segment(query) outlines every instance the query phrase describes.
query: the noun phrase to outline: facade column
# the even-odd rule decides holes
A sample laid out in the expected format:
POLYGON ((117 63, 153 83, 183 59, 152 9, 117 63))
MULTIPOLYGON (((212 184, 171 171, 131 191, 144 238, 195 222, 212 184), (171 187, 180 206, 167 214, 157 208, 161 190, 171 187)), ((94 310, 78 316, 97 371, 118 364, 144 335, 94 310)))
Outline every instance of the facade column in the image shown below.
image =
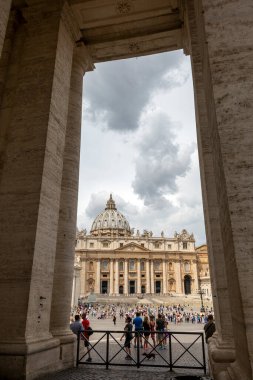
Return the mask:
POLYGON ((96 264, 96 277, 95 288, 95 292, 96 294, 100 294, 101 292, 101 287, 100 280, 101 274, 101 270, 100 265, 101 267, 100 259, 97 259, 96 264))
POLYGON ((79 265, 75 265, 74 270, 73 287, 72 291, 72 295, 71 306, 74 307, 78 305, 78 301, 80 294, 81 287, 80 278, 81 268, 79 265))
POLYGON ((199 282, 197 269, 197 265, 196 260, 193 260, 191 263, 192 272, 193 272, 194 285, 193 289, 192 289, 194 293, 198 293, 199 287, 199 282))
POLYGON ((114 291, 115 295, 118 295, 119 293, 119 262, 117 258, 115 261, 115 286, 114 291))
POLYGON ((141 294, 141 278, 140 263, 140 259, 137 259, 137 294, 141 294))
POLYGON ((86 258, 81 261, 81 275, 80 273, 81 278, 80 279, 81 283, 81 287, 80 292, 81 296, 85 296, 86 294, 86 283, 87 285, 86 280, 86 258))
POLYGON ((239 12, 235 3, 219 2, 219 19, 227 22, 214 23, 214 19, 218 4, 215 0, 190 1, 185 2, 187 13, 187 23, 189 31, 194 85, 197 128, 203 198, 214 307, 217 331, 208 343, 210 366, 214 378, 252 380, 253 354, 253 326, 249 322, 253 317, 253 298, 248 295, 252 293, 252 277, 249 269, 252 265, 252 242, 248 233, 252 228, 253 203, 249 191, 252 175, 253 158, 251 153, 253 149, 252 130, 252 100, 253 96, 252 79, 253 61, 245 52, 252 43, 252 2, 248 0, 244 1, 239 12))
POLYGON ((109 289, 110 295, 113 295, 114 291, 114 261, 112 258, 110 261, 110 287, 109 289))
POLYGON ((151 277, 150 275, 151 281, 151 294, 154 294, 154 265, 153 260, 151 260, 150 265, 151 277))
POLYGON ((179 261, 175 262, 174 261, 175 272, 176 288, 176 292, 177 294, 181 294, 183 293, 182 286, 181 269, 181 262, 179 261))
POLYGON ((125 259, 124 264, 124 294, 127 295, 128 295, 129 291, 128 290, 128 261, 129 260, 125 259))
POLYGON ((4 43, 8 21, 10 13, 11 4, 11 0, 0 0, 0 58, 1 56, 2 50, 4 43))
MULTIPOLYGON (((63 169, 66 129, 67 129, 73 54, 75 39, 64 16, 67 10, 62 7, 62 0, 54 2, 31 3, 22 13, 26 23, 22 29, 23 43, 21 51, 17 51, 14 43, 12 55, 19 64, 18 80, 14 81, 12 102, 7 101, 9 97, 8 90, 16 76, 16 71, 9 70, 5 82, 5 88, 2 93, 0 115, 2 136, 0 144, 1 177, 0 190, 1 196, 0 200, 1 252, 5 256, 1 260, 1 289, 0 306, 2 313, 0 324, 0 378, 12 378, 19 373, 24 376, 36 377, 46 369, 50 372, 64 365, 59 356, 60 340, 53 337, 51 331, 51 312, 58 227, 61 199, 61 185, 63 169), (12 307, 19 311, 18 323, 15 317, 7 311, 8 299, 12 299, 12 307), (7 318, 10 324, 16 326, 16 330, 6 330, 7 318), (43 27, 38 27, 38 21, 44 18, 43 27), (8 237, 12 229, 13 241, 8 237)), ((64 308, 64 321, 68 320, 71 303, 71 292, 73 276, 74 247, 71 248, 71 266, 67 271, 68 290, 67 299, 68 307, 64 308)), ((74 362, 74 353, 70 352, 67 359, 71 367, 74 362)), ((70 341, 72 349, 74 341, 71 336, 70 341)), ((19 29, 15 35, 18 40, 19 29)))
POLYGON ((168 290, 167 292, 167 269, 166 271, 167 267, 165 258, 163 261, 163 294, 167 294, 168 290))
POLYGON ((150 263, 148 258, 146 261, 146 293, 149 294, 150 292, 150 263))

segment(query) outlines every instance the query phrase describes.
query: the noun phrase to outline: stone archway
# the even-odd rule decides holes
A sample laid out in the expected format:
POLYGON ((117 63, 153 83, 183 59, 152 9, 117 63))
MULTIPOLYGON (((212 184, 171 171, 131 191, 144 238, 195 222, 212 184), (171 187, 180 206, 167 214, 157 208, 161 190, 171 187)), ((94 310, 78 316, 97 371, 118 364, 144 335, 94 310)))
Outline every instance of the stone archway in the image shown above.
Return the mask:
POLYGON ((28 1, 25 7, 22 2, 6 0, 0 4, 1 100, 0 118, 1 122, 0 170, 1 252, 4 256, 1 263, 1 275, 0 370, 1 377, 14 378, 15 372, 35 376, 46 369, 50 371, 74 365, 74 356, 69 347, 74 347, 74 340, 68 329, 73 270, 79 162, 82 79, 85 72, 94 68, 93 63, 182 48, 191 55, 192 64, 202 187, 216 319, 217 333, 209 347, 209 359, 215 379, 228 373, 231 379, 252 380, 253 353, 252 325, 246 322, 253 317, 253 300, 251 295, 252 241, 251 237, 253 205, 252 198, 252 85, 252 1, 234 2, 210 0, 169 1, 165 7, 159 0, 152 2, 136 2, 135 6, 122 7, 120 2, 101 2, 101 19, 94 22, 91 15, 97 12, 86 12, 87 1, 70 1, 63 5, 62 1, 28 1), (16 324, 16 316, 8 313, 8 299, 19 312, 18 332, 6 330, 6 324, 16 324), (105 29, 118 26, 117 34, 105 29), (14 354, 10 347, 19 347, 18 356, 14 354), (161 16, 169 22, 159 22, 161 16), (86 37, 87 25, 91 26, 86 37), (63 360, 59 359, 59 350, 63 360))

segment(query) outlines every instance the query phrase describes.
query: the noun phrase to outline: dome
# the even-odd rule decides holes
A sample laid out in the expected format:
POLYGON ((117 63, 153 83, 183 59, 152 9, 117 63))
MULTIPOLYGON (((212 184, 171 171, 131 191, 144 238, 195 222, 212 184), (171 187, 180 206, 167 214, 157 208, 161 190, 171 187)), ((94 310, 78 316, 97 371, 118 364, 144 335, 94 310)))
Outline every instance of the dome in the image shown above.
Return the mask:
POLYGON ((106 235, 117 234, 122 235, 126 235, 130 236, 131 232, 129 224, 125 217, 118 211, 116 207, 115 202, 112 198, 111 194, 110 197, 106 204, 105 210, 96 217, 93 223, 90 231, 92 235, 99 235, 97 234, 106 235))

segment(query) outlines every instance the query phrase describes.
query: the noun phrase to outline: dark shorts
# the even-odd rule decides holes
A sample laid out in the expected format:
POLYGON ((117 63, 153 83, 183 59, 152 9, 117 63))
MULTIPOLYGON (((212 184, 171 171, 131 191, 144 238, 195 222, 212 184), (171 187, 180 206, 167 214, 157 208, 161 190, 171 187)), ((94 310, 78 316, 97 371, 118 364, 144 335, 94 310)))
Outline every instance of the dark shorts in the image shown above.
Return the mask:
POLYGON ((89 347, 90 344, 88 340, 84 340, 84 345, 85 347, 89 347))
POLYGON ((124 345, 124 347, 129 348, 130 348, 131 344, 131 340, 127 339, 126 338, 124 345))
POLYGON ((138 329, 140 330, 136 329, 135 332, 135 337, 139 337, 137 336, 141 337, 143 334, 143 329, 138 329))

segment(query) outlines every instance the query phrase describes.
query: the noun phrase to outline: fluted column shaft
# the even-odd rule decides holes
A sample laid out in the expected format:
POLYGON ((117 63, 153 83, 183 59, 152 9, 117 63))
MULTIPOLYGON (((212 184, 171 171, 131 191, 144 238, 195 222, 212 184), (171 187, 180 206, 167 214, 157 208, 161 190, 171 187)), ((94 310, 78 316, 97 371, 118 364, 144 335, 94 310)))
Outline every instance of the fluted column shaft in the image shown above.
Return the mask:
POLYGON ((167 294, 167 277, 166 264, 166 260, 163 260, 163 294, 167 294))
POLYGON ((114 262, 112 258, 110 261, 110 289, 109 293, 112 295, 114 291, 114 262))
POLYGON ((151 268, 151 292, 153 295, 154 291, 154 263, 152 259, 150 265, 151 263, 150 267, 151 266, 150 270, 151 268))
POLYGON ((101 277, 100 270, 100 261, 98 258, 96 265, 97 266, 96 271, 96 277, 95 290, 96 288, 95 293, 100 294, 101 291, 100 286, 100 275, 101 277))
POLYGON ((125 260, 124 265, 124 294, 127 295, 128 295, 128 260, 125 260))
POLYGON ((137 262, 137 293, 140 294, 141 292, 141 278, 140 263, 140 259, 138 259, 137 262))
POLYGON ((114 292, 117 296, 119 293, 119 262, 117 258, 115 261, 115 285, 114 292))
POLYGON ((150 264, 149 260, 150 259, 146 260, 146 293, 148 293, 149 295, 150 291, 150 264))
POLYGON ((176 292, 177 294, 181 294, 182 292, 182 287, 181 270, 181 264, 179 261, 174 263, 175 271, 176 288, 176 292))

